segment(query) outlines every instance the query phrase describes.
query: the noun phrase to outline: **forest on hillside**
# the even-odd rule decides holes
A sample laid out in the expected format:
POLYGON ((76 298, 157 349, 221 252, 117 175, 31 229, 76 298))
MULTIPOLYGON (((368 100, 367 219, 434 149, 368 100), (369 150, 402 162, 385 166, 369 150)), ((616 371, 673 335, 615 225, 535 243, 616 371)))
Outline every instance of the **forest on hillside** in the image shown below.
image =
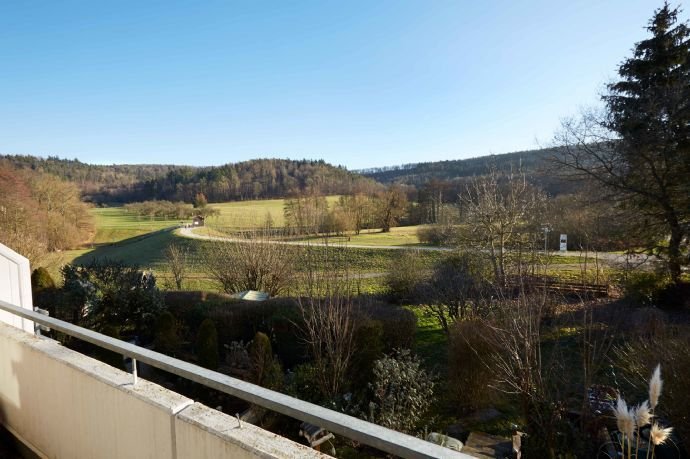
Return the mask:
POLYGON ((357 171, 362 174, 384 184, 396 183, 414 186, 418 188, 435 180, 456 183, 455 188, 463 188, 468 178, 485 175, 489 169, 524 171, 532 184, 541 188, 551 196, 576 192, 581 188, 581 184, 571 180, 565 180, 554 171, 551 160, 559 154, 559 148, 545 148, 539 149, 476 157, 472 158, 408 164, 365 169, 357 171))
POLYGON ((96 203, 123 203, 157 199, 191 203, 198 193, 203 193, 210 202, 216 202, 284 197, 307 191, 323 194, 343 194, 351 192, 359 184, 370 184, 374 181, 351 172, 343 167, 331 165, 322 160, 259 159, 222 165, 217 167, 200 167, 165 165, 90 165, 77 160, 62 159, 55 157, 41 158, 33 156, 6 155, 0 157, 15 167, 49 173, 74 183, 79 187, 85 200, 96 203))

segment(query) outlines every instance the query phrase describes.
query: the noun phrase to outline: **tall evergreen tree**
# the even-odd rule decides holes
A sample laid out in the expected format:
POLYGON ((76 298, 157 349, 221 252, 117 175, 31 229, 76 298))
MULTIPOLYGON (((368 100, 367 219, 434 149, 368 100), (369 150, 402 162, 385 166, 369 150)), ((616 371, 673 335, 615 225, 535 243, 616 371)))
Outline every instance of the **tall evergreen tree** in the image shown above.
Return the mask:
POLYGON ((618 71, 621 80, 607 85, 607 92, 602 98, 606 108, 603 115, 590 114, 578 121, 565 122, 562 140, 566 147, 558 161, 581 176, 592 178, 606 186, 628 216, 633 216, 633 226, 636 235, 643 235, 647 250, 666 258, 670 277, 676 282, 680 281, 681 267, 689 261, 683 252, 690 228, 690 32, 686 22, 678 22, 679 9, 665 3, 654 14, 647 27, 651 37, 636 44, 631 57, 622 62, 618 71))

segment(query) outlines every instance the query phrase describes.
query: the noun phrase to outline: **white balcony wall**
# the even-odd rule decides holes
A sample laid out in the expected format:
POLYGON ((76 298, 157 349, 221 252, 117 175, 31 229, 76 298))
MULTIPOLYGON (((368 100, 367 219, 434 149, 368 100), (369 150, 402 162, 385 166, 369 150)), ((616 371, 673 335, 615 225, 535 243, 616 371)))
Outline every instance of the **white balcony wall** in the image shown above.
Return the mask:
POLYGON ((155 384, 139 379, 136 386, 132 387, 132 376, 103 363, 68 349, 49 339, 42 339, 6 324, 0 324, 0 421, 11 432, 40 456, 55 458, 121 459, 142 458, 314 458, 323 456, 316 451, 246 423, 240 428, 236 419, 204 406, 155 384))

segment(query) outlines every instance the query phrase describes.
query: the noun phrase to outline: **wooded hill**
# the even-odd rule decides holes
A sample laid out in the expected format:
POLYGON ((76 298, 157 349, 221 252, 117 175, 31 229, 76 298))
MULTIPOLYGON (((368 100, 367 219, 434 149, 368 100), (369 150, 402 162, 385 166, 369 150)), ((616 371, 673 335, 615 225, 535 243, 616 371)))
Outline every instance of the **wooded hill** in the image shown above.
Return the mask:
POLYGON ((0 157, 18 168, 26 168, 50 173, 73 182, 79 186, 85 200, 98 203, 107 202, 130 202, 157 199, 191 202, 198 193, 204 193, 209 202, 285 197, 305 191, 313 191, 323 194, 348 194, 357 186, 370 186, 374 181, 349 171, 343 167, 330 165, 323 161, 274 159, 260 159, 228 164, 217 167, 200 167, 165 165, 90 165, 77 160, 62 159, 55 157, 41 158, 33 156, 6 155, 0 157))
POLYGON ((354 191, 376 188, 377 183, 410 185, 420 190, 432 181, 447 182, 449 196, 455 196, 467 178, 486 174, 491 166, 499 170, 522 169, 531 181, 552 196, 576 191, 581 185, 565 181, 555 175, 549 160, 557 151, 553 149, 540 149, 466 159, 419 163, 354 171, 319 160, 258 159, 212 167, 200 167, 144 164, 138 165, 96 165, 55 157, 42 158, 28 155, 0 155, 0 161, 5 160, 15 167, 53 174, 74 183, 80 188, 84 200, 96 203, 122 203, 153 200, 162 200, 192 202, 198 193, 203 193, 210 203, 253 199, 279 198, 295 196, 306 191, 318 194, 350 194, 354 191))
POLYGON ((469 177, 485 175, 491 167, 501 170, 517 170, 521 168, 532 182, 552 195, 574 192, 580 185, 562 180, 554 174, 553 166, 549 160, 559 151, 554 148, 548 148, 515 152, 464 159, 417 163, 386 167, 365 169, 356 171, 383 184, 390 184, 394 183, 412 185, 419 188, 433 180, 437 180, 453 182, 469 177))

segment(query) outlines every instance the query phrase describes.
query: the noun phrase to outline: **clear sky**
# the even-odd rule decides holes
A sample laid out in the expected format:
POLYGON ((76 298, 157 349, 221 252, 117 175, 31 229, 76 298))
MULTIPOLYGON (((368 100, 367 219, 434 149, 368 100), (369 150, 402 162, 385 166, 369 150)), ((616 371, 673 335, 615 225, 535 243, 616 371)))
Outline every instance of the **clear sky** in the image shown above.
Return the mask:
POLYGON ((595 104, 604 84, 614 79, 617 66, 647 34, 644 27, 661 0, 549 0, 289 1, 109 1, 9 0, 0 2, 0 153, 54 155, 96 163, 162 163, 216 165, 259 157, 318 158, 353 169, 424 161, 465 158, 534 148, 550 142, 561 118, 576 113, 579 106, 595 104))

